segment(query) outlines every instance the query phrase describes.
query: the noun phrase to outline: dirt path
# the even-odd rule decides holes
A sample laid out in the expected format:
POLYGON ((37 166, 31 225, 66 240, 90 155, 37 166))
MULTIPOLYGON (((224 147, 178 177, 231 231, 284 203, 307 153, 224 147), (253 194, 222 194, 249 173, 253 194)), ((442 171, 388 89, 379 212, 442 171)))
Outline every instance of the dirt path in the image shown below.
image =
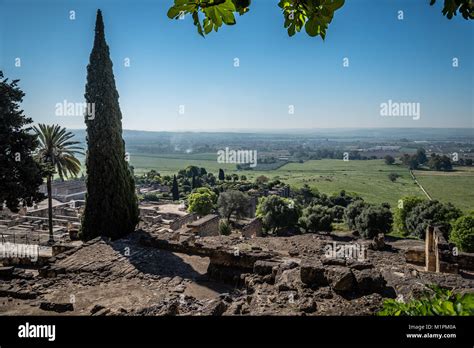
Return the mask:
POLYGON ((427 197, 431 202, 432 198, 426 190, 417 179, 414 174, 412 170, 409 170, 410 173, 412 178, 415 182, 420 188, 422 191, 427 197))

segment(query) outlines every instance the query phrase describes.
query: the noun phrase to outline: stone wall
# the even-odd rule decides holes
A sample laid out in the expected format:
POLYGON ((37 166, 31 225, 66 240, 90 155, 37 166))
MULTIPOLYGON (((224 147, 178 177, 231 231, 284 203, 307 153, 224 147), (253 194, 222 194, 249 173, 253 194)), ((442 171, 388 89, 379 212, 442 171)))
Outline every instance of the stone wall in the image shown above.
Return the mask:
POLYGON ((469 271, 474 271, 474 253, 457 252, 452 245, 447 242, 442 233, 438 228, 431 226, 427 228, 425 240, 425 249, 408 249, 405 253, 405 258, 407 262, 411 263, 424 265, 426 271, 432 272, 451 273, 458 273, 460 268, 461 269, 469 271))
POLYGON ((254 218, 246 225, 241 229, 242 236, 246 238, 253 238, 262 236, 262 222, 260 218, 254 218))
POLYGON ((218 223, 219 225, 219 217, 213 214, 209 214, 191 223, 187 224, 187 227, 191 229, 191 232, 200 236, 200 237, 213 236, 218 236, 219 234, 218 223))
POLYGON ((188 224, 194 222, 198 218, 196 214, 195 213, 191 213, 184 216, 180 217, 176 219, 172 222, 170 224, 170 228, 174 231, 175 231, 188 224))

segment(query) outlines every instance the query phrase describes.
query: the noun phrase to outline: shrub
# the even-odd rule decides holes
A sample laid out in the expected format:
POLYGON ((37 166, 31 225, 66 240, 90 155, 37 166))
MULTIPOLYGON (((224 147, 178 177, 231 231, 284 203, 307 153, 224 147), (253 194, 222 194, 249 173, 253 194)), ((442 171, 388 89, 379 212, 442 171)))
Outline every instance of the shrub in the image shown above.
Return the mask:
POLYGON ((395 160, 395 158, 393 156, 387 155, 384 158, 385 162, 387 165, 391 165, 394 164, 395 160))
POLYGON ((372 238, 381 233, 385 234, 390 232, 392 225, 393 219, 390 207, 387 203, 383 203, 382 205, 378 206, 373 206, 371 205, 362 210, 361 214, 356 217, 355 222, 356 228, 363 238, 372 238))
POLYGON ((380 316, 470 316, 474 315, 474 293, 454 294, 452 290, 442 289, 435 285, 430 285, 429 287, 433 292, 426 292, 418 299, 412 300, 406 303, 391 299, 384 300, 383 309, 376 314, 380 316))
POLYGON ((332 215, 334 221, 339 221, 339 222, 343 220, 344 216, 345 208, 341 206, 337 205, 329 209, 332 215))
POLYGON ((313 204, 303 209, 302 216, 298 221, 301 227, 307 232, 331 231, 332 227, 333 215, 331 209, 317 204, 313 204))
POLYGON ((356 219, 367 206, 367 202, 366 204, 363 200, 357 200, 349 205, 346 209, 344 213, 344 219, 350 229, 356 229, 355 219, 356 221, 356 219))
MULTIPOLYGON (((217 202, 218 196, 214 191, 207 187, 200 187, 193 190, 193 193, 208 194, 211 198, 213 204, 216 204, 217 202)), ((189 166, 192 167, 194 166, 189 166)))
POLYGON ((400 176, 399 174, 395 173, 390 173, 388 176, 389 180, 393 182, 395 182, 397 178, 401 177, 400 176))
POLYGON ((394 219, 394 225, 396 230, 403 235, 407 235, 408 231, 406 225, 406 217, 416 205, 425 201, 423 198, 415 196, 406 196, 399 200, 399 204, 395 210, 394 219))
POLYGON ((431 225, 439 227, 443 232, 446 239, 449 239, 449 235, 451 228, 450 223, 462 215, 461 211, 450 203, 445 204, 435 200, 436 201, 425 201, 418 204, 410 211, 406 218, 406 227, 410 234, 424 240, 427 227, 431 225))
POLYGON ((234 190, 229 190, 220 194, 218 198, 217 204, 219 208, 219 213, 228 220, 230 220, 231 216, 234 215, 238 218, 244 216, 247 210, 249 205, 250 199, 248 195, 240 191, 234 190))
POLYGON ((147 201, 151 201, 156 202, 160 200, 159 196, 157 194, 153 193, 147 193, 143 195, 143 200, 147 201))
POLYGON ((466 215, 459 218, 454 222, 452 226, 452 231, 448 241, 455 244, 457 248, 461 251, 472 253, 474 252, 474 215, 466 215))
POLYGON ((346 207, 353 202, 360 199, 359 197, 352 196, 348 194, 343 190, 342 190, 337 194, 335 194, 330 197, 329 198, 329 202, 331 207, 334 206, 339 206, 346 207))
POLYGON ((262 224, 265 231, 270 231, 273 233, 280 229, 292 227, 296 225, 300 216, 300 207, 292 200, 274 195, 260 198, 256 214, 258 217, 262 218, 262 224))
POLYGON ((212 211, 213 207, 213 198, 209 192, 201 193, 197 192, 189 195, 188 198, 188 211, 197 213, 198 215, 203 216, 208 214, 212 211))
POLYGON ((226 220, 225 219, 221 219, 219 222, 219 233, 226 236, 231 234, 231 227, 230 223, 226 220))

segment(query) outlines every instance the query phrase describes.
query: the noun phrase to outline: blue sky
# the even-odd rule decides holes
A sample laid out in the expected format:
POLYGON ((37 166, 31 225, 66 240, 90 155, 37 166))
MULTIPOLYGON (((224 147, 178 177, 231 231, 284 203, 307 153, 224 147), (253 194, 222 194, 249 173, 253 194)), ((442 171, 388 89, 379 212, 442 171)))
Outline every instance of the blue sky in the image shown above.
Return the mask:
POLYGON ((473 23, 458 17, 448 21, 441 13, 441 1, 431 8, 428 0, 347 0, 345 6, 337 11, 327 33, 326 42, 302 33, 290 38, 283 27, 283 18, 276 0, 254 0, 249 13, 237 18, 237 25, 223 28, 203 39, 197 34, 190 18, 180 21, 169 20, 166 13, 173 0, 79 0, 0 0, 0 68, 7 77, 21 80, 20 85, 26 94, 23 105, 26 114, 36 122, 57 123, 70 128, 84 128, 83 118, 78 116, 55 116, 55 105, 65 101, 83 103, 87 64, 92 46, 96 8, 102 8, 107 40, 110 47, 125 129, 150 130, 196 130, 360 127, 474 127, 473 23), (388 101, 420 103, 421 119, 380 116, 380 104, 388 101), (74 22, 68 18, 70 9, 77 13, 74 22), (459 67, 452 68, 453 57, 459 58, 459 67), (349 68, 342 67, 345 56, 349 59, 349 68), (404 12, 404 20, 397 19, 399 9, 404 12), (130 67, 124 67, 124 58, 130 58, 130 67), (16 57, 21 58, 21 67, 15 67, 16 57), (240 66, 234 68, 234 58, 239 58, 240 66), (294 106, 294 114, 288 114, 289 104, 294 106), (178 113, 180 105, 184 105, 184 115, 178 113))

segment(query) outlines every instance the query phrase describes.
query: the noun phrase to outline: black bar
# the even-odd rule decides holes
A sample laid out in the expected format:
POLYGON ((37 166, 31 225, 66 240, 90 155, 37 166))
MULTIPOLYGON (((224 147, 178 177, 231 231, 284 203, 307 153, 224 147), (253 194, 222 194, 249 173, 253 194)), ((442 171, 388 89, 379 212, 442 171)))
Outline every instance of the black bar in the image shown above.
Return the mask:
POLYGON ((124 344, 135 346, 149 344, 156 344, 160 346, 167 344, 182 344, 203 345, 216 344, 225 345, 232 344, 247 345, 251 343, 259 345, 280 344, 292 346, 310 343, 310 344, 379 345, 401 345, 457 346, 461 345, 472 347, 474 327, 473 317, 124 317, 80 317, 76 316, 60 317, 4 317, 0 318, 0 344, 2 348, 10 345, 39 343, 44 344, 89 344, 111 345, 124 344), (38 325, 55 325, 55 339, 52 343, 46 338, 18 338, 19 326, 28 323, 38 325), (423 334, 455 334, 457 337, 427 338, 408 338, 407 334, 423 334), (424 326, 420 330, 408 326, 424 326))

